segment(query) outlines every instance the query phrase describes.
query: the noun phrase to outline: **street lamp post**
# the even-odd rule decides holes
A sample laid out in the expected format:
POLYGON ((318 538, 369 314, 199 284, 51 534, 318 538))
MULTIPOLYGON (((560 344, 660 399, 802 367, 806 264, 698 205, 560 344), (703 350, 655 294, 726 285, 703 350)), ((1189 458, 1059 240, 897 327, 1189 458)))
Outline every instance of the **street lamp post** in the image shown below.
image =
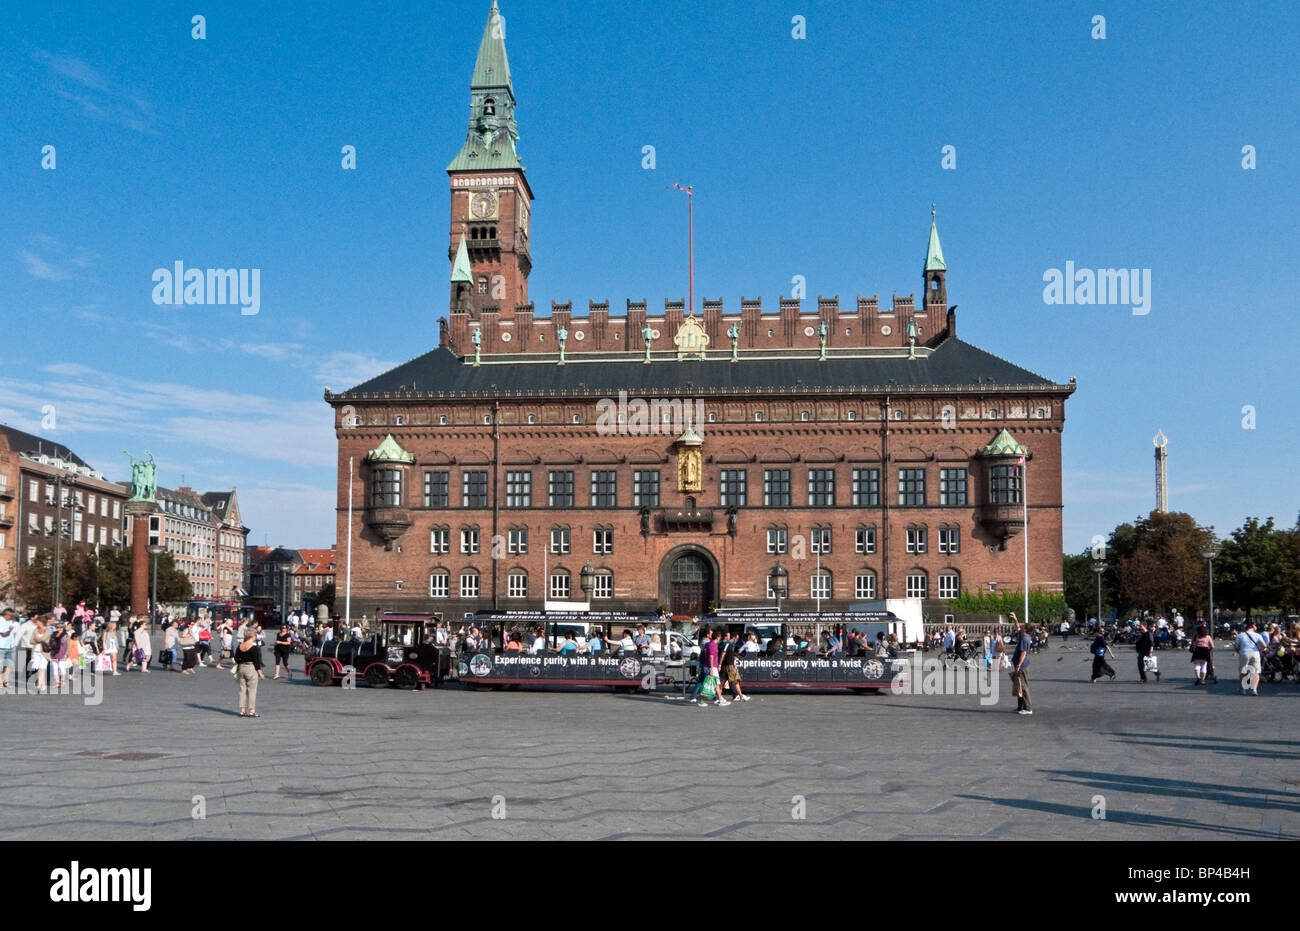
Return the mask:
POLYGON ((164 551, 164 547, 157 544, 152 544, 146 548, 151 557, 152 567, 152 580, 150 604, 150 615, 151 619, 155 624, 157 621, 157 563, 159 555, 164 551))
POLYGON ((1093 569, 1097 576, 1097 620, 1099 629, 1103 626, 1102 611, 1102 577, 1108 567, 1103 561, 1094 562, 1093 569))
MULTIPOLYGON (((778 620, 781 612, 781 601, 788 593, 788 583, 789 575, 787 571, 778 560, 768 575, 768 583, 775 596, 778 620)), ((786 649, 786 624, 781 621, 778 634, 781 639, 782 668, 784 669, 786 649)))
POLYGON ((1209 610, 1207 618, 1207 634, 1212 638, 1214 634, 1213 572, 1213 562, 1220 555, 1221 549, 1219 545, 1212 543, 1201 550, 1202 557, 1206 559, 1208 564, 1209 598, 1209 610))

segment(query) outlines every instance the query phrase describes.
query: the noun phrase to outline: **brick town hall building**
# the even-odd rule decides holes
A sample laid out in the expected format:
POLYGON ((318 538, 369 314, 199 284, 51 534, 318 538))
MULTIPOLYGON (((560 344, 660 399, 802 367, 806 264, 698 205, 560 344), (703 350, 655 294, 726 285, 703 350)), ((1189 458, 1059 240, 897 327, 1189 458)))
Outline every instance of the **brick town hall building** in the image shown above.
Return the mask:
POLYGON ((591 302, 585 316, 563 302, 541 317, 529 300, 531 187, 516 152, 516 101, 494 2, 472 76, 469 136, 450 166, 450 305, 437 348, 346 392, 324 396, 334 409, 339 458, 337 511, 340 565, 351 540, 353 614, 396 609, 461 614, 587 600, 581 585, 585 566, 592 609, 702 613, 712 601, 730 607, 769 604, 768 574, 778 561, 789 573, 789 610, 841 610, 865 600, 919 595, 935 617, 945 612, 938 600, 965 590, 1019 589, 1024 585, 1020 456, 1028 454, 1031 587, 1062 591, 1061 433, 1072 384, 1057 384, 959 340, 946 289, 946 266, 933 217, 923 271, 923 300, 894 295, 891 307, 862 296, 849 305, 820 296, 813 307, 782 297, 774 309, 742 297, 738 315, 706 297, 698 314, 679 299, 652 315, 643 301, 628 301, 625 314, 611 314, 608 302, 591 302))

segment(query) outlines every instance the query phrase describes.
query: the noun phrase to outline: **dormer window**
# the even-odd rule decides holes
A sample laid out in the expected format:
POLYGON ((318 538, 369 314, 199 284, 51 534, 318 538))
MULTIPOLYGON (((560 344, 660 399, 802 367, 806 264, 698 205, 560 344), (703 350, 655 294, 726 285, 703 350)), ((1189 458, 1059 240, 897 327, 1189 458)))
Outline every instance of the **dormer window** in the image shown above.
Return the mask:
POLYGON ((483 116, 491 116, 495 115, 495 102, 493 98, 490 97, 485 99, 483 106, 483 116))

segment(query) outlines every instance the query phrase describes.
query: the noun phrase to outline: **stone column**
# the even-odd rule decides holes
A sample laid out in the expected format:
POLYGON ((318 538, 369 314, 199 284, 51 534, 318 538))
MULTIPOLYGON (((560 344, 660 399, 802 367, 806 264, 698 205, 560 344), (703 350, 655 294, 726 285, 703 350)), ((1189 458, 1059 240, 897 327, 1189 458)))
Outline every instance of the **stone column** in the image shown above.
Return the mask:
POLYGON ((126 505, 126 514, 133 519, 132 530, 132 566, 130 596, 130 615, 139 617, 147 616, 149 612, 149 587, 150 557, 148 550, 149 518, 156 510, 156 502, 146 501, 129 501, 126 505))

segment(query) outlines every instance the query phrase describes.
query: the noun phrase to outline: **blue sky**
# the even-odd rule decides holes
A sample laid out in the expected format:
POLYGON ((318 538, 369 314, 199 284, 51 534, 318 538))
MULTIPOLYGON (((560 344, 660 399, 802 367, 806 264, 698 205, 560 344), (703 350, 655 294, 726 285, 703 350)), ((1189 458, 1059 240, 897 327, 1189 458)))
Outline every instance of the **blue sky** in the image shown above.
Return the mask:
MULTIPOLYGON (((685 296, 684 205, 672 182, 696 185, 696 292, 738 308, 741 295, 774 303, 803 274, 810 297, 919 291, 931 200, 935 201, 962 338, 1060 382, 1078 377, 1064 438, 1067 551, 1153 506, 1152 437, 1159 427, 1170 437, 1171 505, 1227 532, 1250 514, 1296 520, 1298 285, 1297 5, 1288 2, 1180 5, 1118 2, 985 5, 971 3, 503 2, 525 165, 535 193, 531 295, 541 309, 556 301, 649 299, 685 296), (1043 273, 1069 261, 1082 268, 1151 268, 1151 310, 1043 303, 1043 273), (656 170, 642 170, 642 146, 656 146, 656 170), (1105 15, 1106 39, 1091 39, 1093 15, 1105 15), (806 17, 806 39, 791 38, 793 16, 806 17), (1257 169, 1242 169, 1244 145, 1256 148, 1257 169), (946 145, 956 147, 956 170, 940 167, 946 145), (1244 405, 1255 407, 1255 429, 1242 429, 1244 405)), ((0 286, 10 341, 0 373, 0 421, 54 437, 117 479, 128 474, 122 448, 156 454, 161 484, 238 489, 251 542, 313 547, 333 543, 334 441, 323 386, 340 390, 432 348, 447 301, 448 164, 465 137, 469 76, 490 3, 171 4, 15 3, 1 9, 0 286), (236 306, 156 306, 151 273, 176 263, 261 269, 261 312, 244 317, 236 306), (341 146, 356 145, 358 170, 340 170, 341 146), (205 15, 207 39, 191 39, 193 13, 205 15), (41 170, 44 145, 55 146, 56 170, 41 170), (56 428, 42 429, 42 407, 53 404, 56 428)))

